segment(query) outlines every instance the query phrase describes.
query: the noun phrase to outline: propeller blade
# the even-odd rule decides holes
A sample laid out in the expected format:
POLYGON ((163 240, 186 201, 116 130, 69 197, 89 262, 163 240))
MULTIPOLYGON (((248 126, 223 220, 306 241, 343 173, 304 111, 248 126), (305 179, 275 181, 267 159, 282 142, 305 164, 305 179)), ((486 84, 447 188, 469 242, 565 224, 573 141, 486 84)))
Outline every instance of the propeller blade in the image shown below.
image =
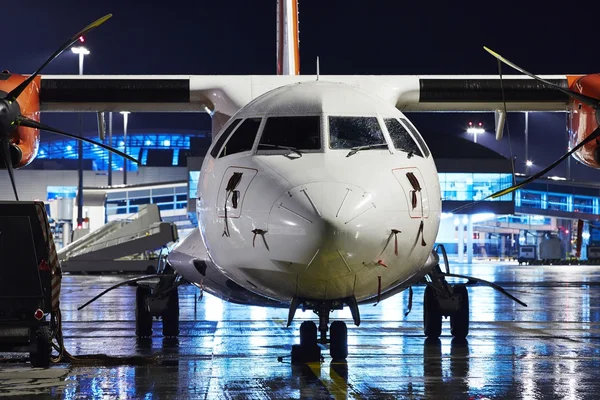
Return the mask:
POLYGON ((28 127, 47 131, 70 137, 79 140, 92 144, 96 145, 127 159, 139 165, 141 164, 140 161, 131 156, 130 156, 125 153, 115 149, 102 143, 98 142, 79 136, 67 133, 38 122, 34 120, 21 116, 17 118, 16 124, 20 126, 28 127))
POLYGON ((484 200, 490 198, 496 198, 512 192, 536 180, 546 173, 551 170, 559 164, 570 156, 581 147, 600 136, 600 127, 592 132, 589 136, 574 147, 566 153, 553 163, 541 171, 531 176, 522 182, 492 194, 483 199, 484 200))
POLYGON ((107 20, 112 17, 112 14, 108 14, 103 17, 98 19, 70 38, 31 75, 24 81, 8 93, 4 98, 10 102, 14 102, 25 89, 42 70, 44 68, 64 51, 73 45, 78 39, 103 23, 107 20))
POLYGON ((18 195, 16 187, 16 183, 14 178, 12 160, 10 154, 10 146, 8 140, 2 140, 0 141, 2 156, 3 160, 6 166, 15 196, 16 200, 19 201, 18 195))
POLYGON ((597 109, 600 108, 600 100, 562 87, 539 77, 527 71, 508 60, 499 54, 488 48, 489 47, 484 46, 484 49, 493 56, 500 61, 510 66, 516 70, 560 91, 566 94, 579 100, 583 103, 593 107, 597 109))

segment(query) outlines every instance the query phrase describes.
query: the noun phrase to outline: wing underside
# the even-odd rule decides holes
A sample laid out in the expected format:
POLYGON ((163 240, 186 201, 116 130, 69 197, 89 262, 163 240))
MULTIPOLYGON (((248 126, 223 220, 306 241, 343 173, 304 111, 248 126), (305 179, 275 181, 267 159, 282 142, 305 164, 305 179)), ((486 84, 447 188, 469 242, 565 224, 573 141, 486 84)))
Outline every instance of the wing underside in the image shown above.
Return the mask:
MULTIPOLYGON (((183 76, 135 75, 88 75, 84 76, 48 75, 42 77, 40 99, 42 111, 90 111, 183 112, 218 112, 230 116, 249 102, 268 91, 284 85, 316 80, 316 76, 306 75, 219 75, 209 76, 187 75, 183 76)), ((320 75, 319 80, 343 83, 359 87, 384 99, 404 111, 488 111, 503 110, 505 100, 507 111, 566 111, 568 96, 556 89, 543 84, 526 76, 506 75, 501 81, 498 76, 442 76, 392 75, 384 76, 320 75)), ((543 77, 558 86, 568 88, 568 75, 553 75, 543 77)))

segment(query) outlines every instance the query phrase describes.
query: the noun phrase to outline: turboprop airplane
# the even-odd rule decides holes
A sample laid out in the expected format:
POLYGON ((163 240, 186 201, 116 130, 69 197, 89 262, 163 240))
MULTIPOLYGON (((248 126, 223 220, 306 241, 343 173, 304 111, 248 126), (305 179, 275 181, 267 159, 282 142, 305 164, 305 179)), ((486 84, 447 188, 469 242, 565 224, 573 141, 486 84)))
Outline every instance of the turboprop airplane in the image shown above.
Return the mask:
MULTIPOLYGON (((152 335, 152 316, 162 316, 164 336, 179 335, 178 286, 187 281, 220 298, 240 304, 288 308, 288 327, 299 308, 316 312, 320 324, 305 320, 300 328, 300 344, 292 346, 292 361, 319 360, 321 351, 317 343, 328 344, 332 358, 339 361, 348 357, 347 328, 343 320, 329 324, 330 312, 349 306, 354 324, 360 325, 359 305, 378 302, 403 291, 418 283, 425 283, 424 306, 424 335, 435 339, 441 335, 443 316, 450 316, 451 335, 463 339, 469 332, 469 302, 466 284, 448 284, 446 277, 461 277, 487 284, 525 305, 492 283, 450 273, 443 246, 435 247, 441 212, 441 195, 435 163, 423 138, 402 111, 568 111, 568 95, 548 83, 565 89, 571 78, 563 75, 542 77, 546 83, 519 76, 304 76, 299 74, 297 0, 278 0, 278 70, 282 75, 258 76, 40 76, 40 111, 206 111, 212 116, 214 140, 204 160, 198 184, 198 229, 176 245, 159 271, 157 285, 139 283, 136 298, 136 335, 152 335), (443 255, 442 269, 437 250, 443 255)), ((10 91, 1 104, 7 112, 0 116, 4 143, 19 147, 19 133, 15 136, 15 124, 25 127, 57 131, 23 117, 14 102, 20 100, 10 91)), ((12 84, 26 87, 35 79, 15 76, 12 84)), ((149 279, 145 276, 127 281, 131 283, 149 279)), ((37 112, 36 103, 27 112, 37 112)))

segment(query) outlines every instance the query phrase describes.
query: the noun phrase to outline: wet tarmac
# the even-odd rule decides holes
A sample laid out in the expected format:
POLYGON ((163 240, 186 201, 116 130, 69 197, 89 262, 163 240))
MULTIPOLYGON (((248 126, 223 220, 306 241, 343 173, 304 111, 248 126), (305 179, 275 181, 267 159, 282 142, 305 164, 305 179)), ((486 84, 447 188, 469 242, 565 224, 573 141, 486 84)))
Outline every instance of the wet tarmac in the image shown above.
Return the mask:
POLYGON ((289 364, 291 345, 299 342, 298 329, 302 320, 314 318, 312 312, 297 312, 293 325, 286 329, 287 310, 247 307, 226 303, 206 294, 198 301, 199 290, 189 285, 180 289, 181 333, 179 339, 162 339, 160 321, 155 321, 153 338, 140 341, 135 338, 134 288, 127 286, 117 289, 81 311, 76 308, 125 276, 64 276, 61 297, 66 348, 72 355, 103 354, 118 356, 146 356, 148 361, 134 365, 93 364, 82 362, 56 364, 46 370, 29 368, 26 354, 0 354, 0 397, 79 399, 97 398, 108 399, 382 399, 414 398, 451 399, 595 399, 600 395, 600 266, 519 266, 515 264, 480 264, 454 267, 452 272, 471 275, 498 283, 529 305, 526 309, 486 286, 469 287, 471 324, 468 340, 456 343, 449 334, 449 321, 444 321, 443 335, 439 341, 426 342, 422 329, 422 286, 415 287, 412 313, 405 317, 408 304, 407 292, 374 305, 360 306, 362 324, 355 328, 348 310, 333 312, 332 319, 345 319, 349 332, 349 356, 346 363, 332 363, 327 350, 323 352, 324 362, 297 366, 289 364))

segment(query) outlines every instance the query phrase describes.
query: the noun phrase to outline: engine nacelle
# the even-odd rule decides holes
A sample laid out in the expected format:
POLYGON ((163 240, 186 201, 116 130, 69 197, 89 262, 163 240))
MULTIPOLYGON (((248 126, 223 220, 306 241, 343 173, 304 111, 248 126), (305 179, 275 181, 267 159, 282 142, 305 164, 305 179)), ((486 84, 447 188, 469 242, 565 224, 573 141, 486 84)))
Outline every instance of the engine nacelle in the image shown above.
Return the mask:
MULTIPOLYGON (((20 168, 25 166, 32 162, 37 155, 39 147, 39 138, 40 134, 38 129, 23 127, 18 127, 12 134, 10 139, 11 147, 10 151, 12 163, 14 168, 20 168)), ((41 77, 37 76, 22 93, 17 100, 22 115, 39 122, 40 112, 39 91, 40 89, 41 77)), ((9 92, 27 78, 27 76, 13 74, 3 71, 0 75, 0 94, 4 95, 9 92)), ((6 168, 1 157, 0 159, 0 168, 6 168)))
MULTIPOLYGON (((574 147, 592 133, 600 124, 600 112, 587 105, 583 104, 579 100, 572 98, 570 102, 569 131, 569 142, 570 148, 574 147)), ((600 74, 589 74, 591 75, 569 77, 569 88, 574 91, 600 100, 600 74)), ((600 168, 600 153, 598 140, 592 140, 577 151, 573 155, 576 159, 585 165, 594 168, 600 168)))

